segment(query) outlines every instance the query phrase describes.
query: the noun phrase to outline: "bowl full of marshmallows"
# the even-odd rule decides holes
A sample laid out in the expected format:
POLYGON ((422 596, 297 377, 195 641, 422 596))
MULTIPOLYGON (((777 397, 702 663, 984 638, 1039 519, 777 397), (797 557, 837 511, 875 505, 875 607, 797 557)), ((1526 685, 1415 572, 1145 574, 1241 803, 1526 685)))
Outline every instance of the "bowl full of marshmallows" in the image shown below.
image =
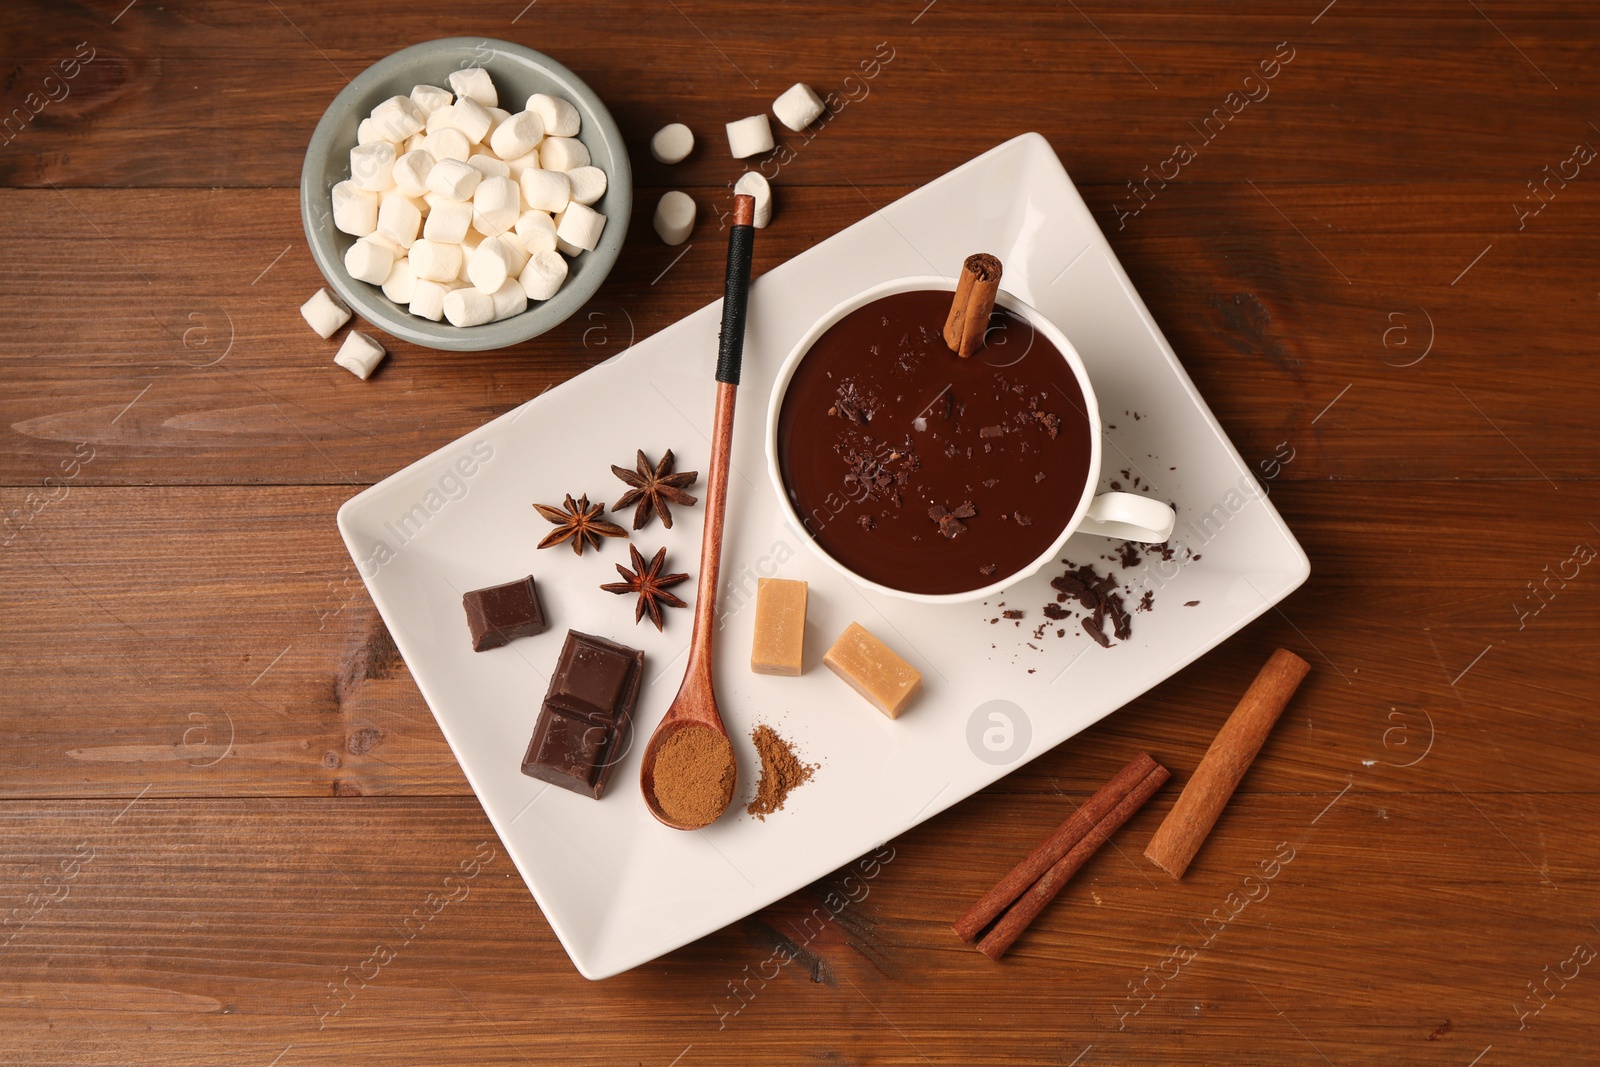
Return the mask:
MULTIPOLYGON (((434 349, 473 351, 507 347, 550 330, 579 309, 599 287, 617 260, 629 221, 633 186, 628 156, 616 123, 594 92, 565 67, 534 50, 499 40, 450 38, 420 44, 392 54, 362 72, 332 101, 311 138, 301 178, 301 213, 312 256, 335 293, 352 309, 391 335, 434 349)), ((349 317, 336 301, 321 293, 313 300, 330 321, 349 317)))

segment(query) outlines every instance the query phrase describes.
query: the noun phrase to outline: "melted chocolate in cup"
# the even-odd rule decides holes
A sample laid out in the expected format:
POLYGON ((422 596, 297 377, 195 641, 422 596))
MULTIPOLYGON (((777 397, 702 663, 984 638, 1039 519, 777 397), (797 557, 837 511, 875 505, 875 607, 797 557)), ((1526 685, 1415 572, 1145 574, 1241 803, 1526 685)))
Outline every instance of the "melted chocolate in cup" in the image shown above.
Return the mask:
POLYGON ((820 548, 856 574, 890 588, 921 594, 953 594, 982 588, 1028 567, 1052 545, 1075 513, 1088 479, 1091 445, 1085 400, 1074 372, 1055 345, 1019 316, 997 306, 982 350, 961 359, 944 344, 940 331, 952 297, 949 291, 922 290, 885 296, 847 314, 820 336, 798 364, 782 400, 777 427, 778 463, 789 500, 820 548))

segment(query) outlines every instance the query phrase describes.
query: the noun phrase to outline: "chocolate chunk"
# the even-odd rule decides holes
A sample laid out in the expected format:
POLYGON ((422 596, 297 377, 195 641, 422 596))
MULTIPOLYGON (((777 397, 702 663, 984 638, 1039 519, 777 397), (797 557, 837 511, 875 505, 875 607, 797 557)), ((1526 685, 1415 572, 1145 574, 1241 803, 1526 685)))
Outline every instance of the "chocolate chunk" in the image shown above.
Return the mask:
POLYGON ((1119 549, 1119 562, 1123 568, 1128 569, 1138 566, 1141 561, 1140 553, 1134 544, 1130 542, 1123 542, 1119 549))
POLYGON ((471 591, 463 595, 463 603, 472 637, 474 650, 479 652, 503 646, 515 638, 543 633, 548 628, 533 576, 529 576, 503 585, 471 591))
POLYGON ((1057 603, 1046 603, 1042 609, 1045 616, 1050 619, 1057 620, 1064 620, 1070 617, 1069 613, 1057 603))
POLYGON ((1009 619, 1020 619, 1024 617, 1024 611, 1016 609, 1009 609, 1002 612, 1002 617, 1009 619))
POLYGON ((622 742, 628 730, 642 679, 644 653, 599 637, 569 630, 552 675, 522 767, 523 774, 598 799, 603 793, 612 769, 625 753, 622 742))
POLYGON ((1111 648, 1111 642, 1095 622, 1089 618, 1084 618, 1082 622, 1082 629, 1103 648, 1111 648))
POLYGON ((1201 602, 1198 600, 1194 600, 1185 602, 1184 606, 1198 606, 1201 602))

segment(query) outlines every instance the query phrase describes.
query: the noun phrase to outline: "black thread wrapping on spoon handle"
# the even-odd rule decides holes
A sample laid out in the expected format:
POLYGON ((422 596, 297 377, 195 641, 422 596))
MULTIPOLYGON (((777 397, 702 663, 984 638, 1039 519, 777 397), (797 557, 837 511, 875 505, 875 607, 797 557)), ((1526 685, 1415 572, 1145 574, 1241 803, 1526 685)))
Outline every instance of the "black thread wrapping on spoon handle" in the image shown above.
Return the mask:
POLYGON ((753 249, 754 228, 748 225, 733 225, 731 229, 728 251, 725 292, 716 377, 717 382, 739 385, 740 380, 753 249))

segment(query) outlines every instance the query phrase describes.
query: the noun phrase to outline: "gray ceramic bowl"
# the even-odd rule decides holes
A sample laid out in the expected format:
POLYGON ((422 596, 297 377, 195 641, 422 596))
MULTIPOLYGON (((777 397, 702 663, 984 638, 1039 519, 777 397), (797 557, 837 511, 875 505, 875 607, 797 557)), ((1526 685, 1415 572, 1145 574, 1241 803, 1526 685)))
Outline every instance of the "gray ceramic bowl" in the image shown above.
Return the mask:
POLYGON ((629 224, 632 196, 631 167, 619 128, 597 95, 570 70, 537 51, 502 40, 461 37, 431 41, 396 52, 363 71, 332 101, 315 129, 306 154, 301 183, 301 209, 305 233, 314 259, 329 284, 354 311, 391 335, 429 348, 464 351, 490 350, 510 346, 550 330, 582 307, 600 286, 618 258, 629 224), (379 287, 350 278, 342 261, 354 238, 337 230, 332 223, 331 188, 349 176, 349 150, 357 145, 357 127, 375 105, 394 95, 408 95, 414 85, 426 83, 448 88, 448 74, 467 66, 487 68, 508 111, 516 112, 530 95, 541 92, 566 98, 576 106, 583 118, 579 138, 608 177, 607 193, 593 207, 608 219, 597 248, 569 261, 569 277, 556 295, 511 318, 466 329, 414 316, 384 295, 379 287))

